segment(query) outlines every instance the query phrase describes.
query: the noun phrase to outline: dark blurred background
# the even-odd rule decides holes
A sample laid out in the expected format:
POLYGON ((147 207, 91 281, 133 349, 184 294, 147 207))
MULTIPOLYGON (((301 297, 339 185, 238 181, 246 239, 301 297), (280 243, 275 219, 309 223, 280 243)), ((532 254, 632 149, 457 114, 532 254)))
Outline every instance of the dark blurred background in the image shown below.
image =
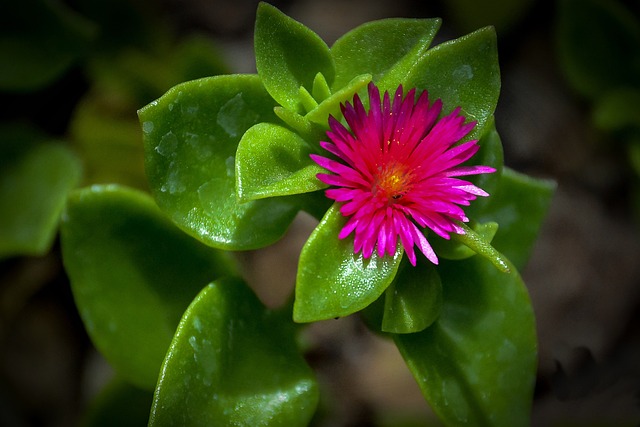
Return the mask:
MULTIPOLYGON (((611 131, 594 120, 594 100, 570 84, 558 42, 558 5, 551 1, 519 0, 482 1, 352 0, 286 0, 271 3, 317 32, 329 45, 347 31, 364 22, 387 17, 444 18, 436 43, 455 38, 486 25, 496 25, 502 77, 502 91, 495 117, 505 150, 505 164, 521 172, 558 181, 558 188, 531 259, 523 274, 536 311, 539 339, 539 365, 532 421, 535 426, 640 426, 640 217, 636 199, 638 180, 626 134, 611 131)), ((251 42, 257 1, 177 0, 67 1, 59 2, 80 18, 79 32, 84 38, 59 70, 47 77, 35 77, 29 88, 1 87, 2 123, 23 123, 67 144, 86 162, 83 184, 114 181, 145 189, 141 166, 141 136, 134 112, 180 81, 217 72, 256 72, 251 42), (126 143, 111 148, 114 159, 105 172, 95 160, 109 155, 94 149, 102 143, 97 136, 116 130, 126 143), (118 171, 118 160, 125 151, 133 161, 130 171, 118 171), (198 35, 197 49, 180 44, 198 35)), ((77 424, 90 401, 113 374, 91 344, 78 315, 60 259, 59 245, 55 239, 52 248, 43 255, 12 255, 0 260, 0 426, 64 426, 77 424)), ((438 425, 393 345, 371 336, 355 317, 313 325, 308 334, 315 350, 312 361, 334 414, 324 423, 337 426, 393 425, 398 418, 408 425, 438 425)), ((270 248, 241 255, 248 268, 247 278, 266 304, 276 305, 292 289, 299 250, 315 223, 301 215, 281 242, 270 248)), ((614 2, 637 23, 640 16, 639 1, 614 2)), ((0 18, 0 28, 11 25, 0 18)), ((45 49, 40 55, 58 54, 45 49)))

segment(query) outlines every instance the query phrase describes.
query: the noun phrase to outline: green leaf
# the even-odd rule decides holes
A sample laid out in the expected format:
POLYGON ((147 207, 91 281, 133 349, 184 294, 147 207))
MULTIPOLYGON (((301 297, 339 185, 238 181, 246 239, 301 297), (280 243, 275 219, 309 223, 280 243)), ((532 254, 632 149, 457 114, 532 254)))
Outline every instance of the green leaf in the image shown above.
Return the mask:
POLYGON ((495 127, 495 121, 493 116, 488 119, 483 132, 479 137, 478 142, 480 149, 465 165, 483 165, 495 168, 497 172, 464 177, 480 188, 489 193, 490 197, 478 197, 476 200, 472 201, 470 206, 465 208, 465 212, 469 218, 474 218, 478 213, 482 211, 491 200, 491 196, 496 190, 500 182, 504 163, 503 147, 501 139, 495 127))
POLYGON ((483 236, 461 222, 460 225, 464 231, 464 234, 451 233, 451 238, 463 244, 474 251, 477 254, 488 260, 500 271, 504 273, 509 273, 509 267, 506 258, 495 249, 483 236))
POLYGON ((476 219, 483 222, 495 221, 500 225, 491 245, 509 258, 514 265, 520 270, 526 265, 542 224, 550 205, 556 186, 554 181, 533 178, 506 168, 504 168, 498 188, 489 198, 489 202, 484 210, 476 219))
POLYGON ((463 261, 442 261, 439 270, 444 293, 441 315, 433 325, 420 333, 395 335, 394 340, 430 405, 447 426, 527 426, 529 421, 536 367, 536 340, 534 316, 526 289, 515 268, 511 266, 511 273, 501 273, 481 257, 472 257, 463 261))
POLYGON ((307 142, 297 134, 284 127, 269 123, 259 123, 248 130, 242 138, 239 144, 236 156, 236 187, 239 200, 246 201, 269 197, 289 195, 311 192, 327 187, 316 178, 316 174, 325 171, 308 156, 314 152, 307 142))
POLYGON ((313 88, 313 83, 317 73, 321 72, 330 86, 334 77, 334 64, 328 48, 324 41, 314 32, 302 24, 287 16, 271 5, 261 2, 258 7, 255 26, 254 43, 257 70, 269 94, 282 106, 293 111, 301 113, 302 108, 299 90, 301 86, 310 92, 313 88))
POLYGON ((497 49, 496 33, 492 27, 486 27, 452 41, 448 41, 428 50, 408 73, 404 83, 408 89, 414 87, 428 90, 430 99, 442 99, 443 111, 446 115, 460 105, 467 120, 474 120, 478 123, 466 139, 474 139, 483 134, 485 126, 490 122, 496 107, 501 85, 497 49))
POLYGON ((91 403, 80 424, 83 427, 110 427, 114 426, 125 427, 138 427, 147 425, 153 397, 153 392, 137 388, 123 381, 119 378, 116 378, 107 385, 91 403))
POLYGON ((328 119, 330 114, 338 120, 342 117, 340 105, 347 101, 351 102, 355 93, 366 86, 371 81, 372 77, 369 73, 355 77, 343 87, 336 91, 313 109, 308 112, 305 116, 310 121, 321 125, 328 129, 328 119))
POLYGON ((225 279, 210 284, 199 294, 184 314, 164 362, 155 395, 149 423, 150 427, 195 425, 246 426, 306 426, 314 413, 319 397, 318 388, 312 372, 296 347, 293 324, 280 314, 266 310, 244 283, 238 279, 225 279))
POLYGON ((138 111, 144 134, 145 154, 145 167, 152 192, 158 204, 182 230, 211 246, 233 250, 255 249, 273 243, 283 235, 298 210, 291 200, 281 198, 240 203, 236 198, 235 157, 238 144, 245 131, 257 123, 278 120, 273 112, 274 104, 262 85, 257 75, 228 75, 201 79, 181 84, 173 88, 160 98, 138 111))
POLYGON ((92 187, 75 191, 70 195, 61 230, 61 240, 64 263, 69 276, 75 301, 88 333, 96 347, 124 378, 139 387, 150 390, 155 386, 161 364, 181 316, 195 295, 210 281, 234 271, 229 257, 196 241, 180 231, 164 217, 150 197, 144 193, 112 185, 92 187))
POLYGON ((81 174, 81 164, 74 154, 64 145, 52 141, 37 143, 33 138, 40 138, 18 130, 14 131, 4 128, 0 132, 0 225, 0 258, 18 255, 43 255, 49 251, 57 233, 60 216, 68 193, 79 183, 81 174))
POLYGON ((399 271, 391 285, 387 289, 385 293, 385 302, 381 328, 382 332, 397 333, 412 333, 419 332, 430 326, 440 315, 442 304, 442 284, 435 265, 427 261, 421 261, 416 267, 408 266, 406 260, 401 266, 399 271))
POLYGON ((297 277, 293 317, 296 322, 309 322, 346 316, 363 309, 376 300, 391 283, 394 278, 403 255, 403 250, 396 250, 395 256, 379 258, 375 252, 369 259, 365 259, 361 253, 353 254, 353 238, 338 239, 338 234, 344 225, 345 220, 335 203, 327 212, 302 249, 300 256, 297 277))
POLYGON ((561 0, 558 4, 556 35, 558 59, 562 69, 573 89, 588 98, 596 99, 609 90, 627 86, 640 87, 640 25, 637 18, 616 1, 602 0, 561 0))
POLYGON ((0 90, 20 92, 39 90, 58 78, 87 52, 96 29, 93 24, 74 12, 62 2, 39 0, 25 0, 5 3, 0 18, 0 90))
MULTIPOLYGON (((476 252, 460 240, 454 239, 452 234, 450 240, 446 240, 436 235, 431 235, 430 242, 437 255, 446 259, 455 260, 465 259, 476 254, 476 252)), ((491 243, 499 227, 497 223, 493 222, 481 223, 475 222, 471 225, 473 230, 477 237, 488 244, 491 243)))
POLYGON ((334 90, 340 89, 356 76, 364 74, 372 74, 373 78, 382 92, 386 90, 394 91, 400 83, 404 83, 403 75, 428 48, 441 24, 441 19, 410 19, 392 18, 365 23, 350 31, 338 39, 330 49, 336 64, 336 76, 333 86, 334 90), (388 74, 386 84, 381 84, 381 80, 388 74))

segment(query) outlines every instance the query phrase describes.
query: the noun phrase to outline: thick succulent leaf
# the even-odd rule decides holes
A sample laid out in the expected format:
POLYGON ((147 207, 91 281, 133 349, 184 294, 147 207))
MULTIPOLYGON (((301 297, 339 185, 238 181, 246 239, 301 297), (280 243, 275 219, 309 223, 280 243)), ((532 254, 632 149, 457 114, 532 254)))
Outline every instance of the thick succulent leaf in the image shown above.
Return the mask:
POLYGON ((495 221, 500 225, 491 245, 508 257, 515 266, 520 270, 526 265, 538 235, 540 228, 548 210, 557 184, 551 180, 536 179, 509 169, 505 168, 502 173, 499 185, 495 192, 488 198, 489 202, 477 219, 484 222, 495 221))
POLYGON ((313 87, 313 83, 317 73, 322 73, 328 84, 332 83, 334 76, 334 65, 329 49, 323 40, 309 28, 287 16, 271 5, 261 2, 258 7, 255 26, 254 43, 257 70, 268 92, 280 105, 296 112, 302 112, 301 100, 299 90, 301 86, 311 93, 313 87))
POLYGON ((147 425, 153 397, 153 392, 135 387, 127 383, 116 377, 108 384, 90 404, 80 424, 83 427, 110 427, 114 426, 125 427, 138 427, 147 425))
POLYGON ((71 10, 65 3, 42 0, 23 0, 14 2, 4 2, 0 19, 0 91, 31 91, 39 89, 49 84, 62 75, 70 66, 87 52, 96 29, 93 24, 71 10))
POLYGON ((200 243, 180 231, 162 214, 149 195, 141 192, 114 186, 93 186, 72 193, 69 197, 61 229, 61 240, 64 264, 70 279, 75 301, 88 333, 96 347, 125 379, 142 388, 153 389, 156 383, 161 364, 181 316, 195 295, 210 281, 235 271, 227 255, 200 243))
POLYGON ((308 157, 313 151, 307 142, 296 133, 279 125, 268 123, 259 123, 248 130, 242 138, 239 144, 236 156, 236 187, 239 199, 245 201, 269 197, 298 194, 318 190, 327 187, 316 178, 316 174, 325 171, 308 157))
POLYGON ((324 128, 328 128, 328 119, 330 114, 338 120, 342 117, 340 105, 348 101, 352 102, 354 94, 366 86, 370 82, 372 78, 371 74, 363 74, 355 77, 345 85, 333 93, 305 115, 305 118, 317 124, 324 126, 324 128))
POLYGON ((401 265, 400 269, 391 285, 386 289, 385 296, 384 313, 382 318, 381 331, 392 333, 413 333, 422 331, 433 323, 440 314, 442 303, 442 284, 435 265, 430 262, 422 260, 416 267, 408 266, 406 261, 401 265))
POLYGON ((569 82, 574 89, 584 96, 595 99, 610 89, 628 86, 640 87, 640 25, 637 18, 617 2, 605 0, 563 0, 558 2, 557 25, 556 31, 558 60, 569 82))
POLYGON ((372 75, 382 92, 389 90, 394 91, 398 84, 403 82, 402 76, 406 74, 408 70, 428 48, 441 24, 441 19, 409 19, 393 18, 365 23, 350 31, 337 40, 330 49, 336 64, 336 76, 333 86, 334 90, 340 89, 356 76, 368 73, 372 75), (386 84, 380 80, 389 73, 386 84))
POLYGON ((293 323, 285 316, 266 310, 244 283, 237 279, 225 279, 210 284, 199 294, 184 314, 163 364, 162 371, 155 394, 149 426, 153 427, 166 426, 206 425, 211 426, 306 426, 315 411, 319 397, 318 388, 312 372, 295 345, 293 323))
POLYGON ((278 120, 273 112, 274 104, 256 75, 228 75, 201 79, 181 84, 173 88, 160 98, 138 111, 144 134, 145 166, 151 189, 158 204, 180 228, 208 245, 224 249, 236 250, 253 249, 271 244, 282 236, 297 212, 297 208, 288 200, 281 198, 240 203, 236 198, 235 157, 238 144, 245 131, 257 123, 278 120))
MULTIPOLYGON (((460 241, 452 238, 446 240, 436 235, 432 235, 429 240, 437 255, 446 259, 455 260, 465 259, 476 254, 474 250, 460 241)), ((483 223, 473 222, 472 227, 475 234, 483 241, 487 244, 491 243, 499 227, 497 223, 493 222, 483 223)))
POLYGON ((477 120, 477 125, 467 138, 474 139, 483 134, 485 125, 490 121, 496 107, 500 89, 500 73, 497 52, 497 43, 495 31, 492 27, 486 27, 452 41, 446 42, 428 50, 410 70, 404 82, 407 88, 415 87, 428 90, 430 99, 442 99, 444 113, 448 113, 460 106, 467 120, 477 120))
MULTIPOLYGON (((465 177, 468 180, 485 191, 491 196, 495 191, 499 185, 504 165, 504 159, 502 141, 495 127, 495 121, 493 116, 489 118, 481 135, 475 135, 479 138, 478 143, 481 149, 464 165, 480 165, 489 166, 495 168, 496 172, 465 177)), ((490 202, 491 197, 479 197, 472 201, 470 206, 465 207, 465 212, 469 218, 475 218, 476 214, 482 211, 486 205, 490 202)))
POLYGON ((335 203, 327 212, 304 246, 300 255, 296 287, 293 317, 296 322, 309 322, 347 316, 366 307, 377 299, 391 283, 394 278, 403 255, 403 251, 398 249, 393 257, 386 256, 380 259, 375 252, 369 259, 365 259, 361 253, 353 254, 353 238, 349 237, 341 240, 337 236, 346 222, 335 203))
POLYGON ((33 139, 19 130, 11 131, 3 128, 0 132, 0 207, 0 258, 18 255, 42 255, 49 251, 57 232, 60 216, 68 193, 79 183, 81 174, 81 164, 74 154, 62 144, 55 142, 34 143, 33 139))
POLYGON ((443 303, 441 315, 432 326, 419 333, 394 335, 394 340, 430 405, 447 426, 527 426, 529 421, 536 367, 536 340, 534 316, 526 289, 515 268, 509 273, 501 273, 484 258, 472 257, 462 261, 442 261, 439 269, 443 290, 443 303))

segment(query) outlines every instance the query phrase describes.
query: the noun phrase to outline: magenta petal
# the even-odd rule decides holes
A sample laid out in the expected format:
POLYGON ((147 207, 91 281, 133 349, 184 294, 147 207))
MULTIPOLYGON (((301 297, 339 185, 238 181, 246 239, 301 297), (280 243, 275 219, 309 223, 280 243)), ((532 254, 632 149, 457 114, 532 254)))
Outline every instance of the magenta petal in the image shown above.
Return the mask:
POLYGON ((399 86, 392 98, 387 91, 382 96, 374 83, 368 85, 368 112, 359 96, 354 95, 352 103, 341 104, 341 111, 348 128, 331 116, 326 134, 330 141, 319 142, 321 147, 336 158, 310 154, 311 159, 328 172, 316 175, 318 179, 331 187, 324 192, 326 196, 340 204, 340 213, 349 219, 337 235, 341 240, 353 234, 354 253, 361 253, 367 259, 375 252, 380 257, 395 254, 399 240, 412 266, 417 264, 415 246, 431 263, 438 264, 438 258, 424 234, 429 231, 446 239, 453 233, 464 233, 458 222, 468 222, 463 208, 478 196, 488 196, 484 190, 458 177, 496 172, 491 166, 463 166, 479 149, 478 141, 459 142, 476 126, 475 122, 466 123, 459 107, 439 119, 443 106, 439 98, 431 104, 426 90, 419 93, 412 87, 404 97, 403 87, 399 86))

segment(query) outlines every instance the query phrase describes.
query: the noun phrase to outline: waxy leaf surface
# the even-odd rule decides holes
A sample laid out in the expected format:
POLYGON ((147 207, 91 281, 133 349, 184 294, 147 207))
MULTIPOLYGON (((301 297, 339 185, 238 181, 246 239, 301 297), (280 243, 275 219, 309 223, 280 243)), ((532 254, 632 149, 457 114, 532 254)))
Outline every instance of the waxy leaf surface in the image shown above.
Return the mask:
POLYGON ((369 259, 365 259, 361 253, 354 254, 353 238, 338 239, 338 234, 344 225, 345 221, 337 206, 333 205, 327 212, 302 249, 300 256, 296 287, 293 317, 296 322, 308 322, 346 316, 363 309, 376 300, 392 282, 403 255, 403 250, 397 250, 393 257, 387 256, 379 258, 375 252, 369 259))
POLYGON ((507 256, 512 263, 520 270, 526 265, 551 202, 556 186, 554 181, 533 178, 504 167, 497 189, 488 199, 488 203, 476 219, 480 221, 495 221, 499 226, 491 245, 507 256))
POLYGON ((201 79, 181 84, 173 88, 160 98, 138 111, 144 134, 146 170, 152 192, 158 204, 182 230, 211 246, 232 250, 254 249, 273 243, 283 235, 298 209, 288 200, 281 198, 240 203, 236 197, 235 159, 238 143, 247 129, 260 122, 279 122, 273 111, 274 102, 261 84, 259 77, 254 75, 229 75, 201 79))
POLYGON ((61 239, 64 263, 69 276, 75 301, 88 333, 97 348, 124 379, 142 388, 154 389, 160 367, 182 314, 191 301, 207 283, 235 270, 226 254, 204 245, 180 231, 162 214, 149 195, 141 192, 114 186, 94 186, 73 192, 69 198, 61 229, 61 239))
POLYGON ((333 80, 334 74, 334 64, 328 48, 324 41, 309 28, 287 16, 271 5, 261 2, 258 7, 255 26, 254 43, 257 70, 269 94, 282 106, 296 112, 303 112, 299 90, 301 86, 311 93, 315 76, 320 72, 330 85, 333 80))
POLYGON ((510 273, 502 273, 482 257, 475 256, 461 261, 442 261, 438 269, 442 281, 443 301, 441 314, 433 325, 419 333, 394 335, 395 342, 429 403, 445 424, 452 426, 529 426, 532 396, 536 370, 536 340, 534 316, 526 289, 513 265, 510 273))
POLYGON ((474 139, 483 134, 484 128, 492 117, 497 104, 500 88, 500 73, 497 52, 497 43, 495 31, 490 26, 451 41, 446 42, 429 49, 411 69, 404 81, 405 86, 428 90, 430 100, 442 99, 444 113, 448 114, 457 107, 462 107, 462 113, 468 121, 477 120, 477 125, 466 139, 474 139))
POLYGON ((410 19, 392 18, 365 23, 350 31, 338 39, 331 48, 331 52, 334 58, 336 66, 336 77, 333 86, 335 90, 341 88, 356 76, 367 73, 371 74, 382 93, 386 90, 395 91, 398 84, 403 83, 403 78, 423 53, 427 50, 440 26, 440 19, 410 19))
POLYGON ((203 289, 184 314, 166 357, 154 399, 149 426, 153 427, 198 425, 241 426, 306 426, 314 413, 318 400, 318 388, 312 372, 296 347, 293 325, 289 316, 267 310, 240 279, 226 279, 214 282, 203 289))
POLYGON ((442 303, 442 284, 435 265, 423 259, 416 267, 410 266, 405 259, 391 285, 386 289, 385 296, 384 313, 382 318, 381 331, 395 333, 413 333, 422 331, 433 323, 440 314, 442 303))
POLYGON ((269 123, 259 123, 248 130, 241 139, 236 156, 236 185, 238 196, 241 200, 251 200, 269 197, 304 193, 318 190, 327 186, 315 178, 317 174, 325 171, 308 157, 313 151, 310 145, 296 133, 281 126, 269 123))

